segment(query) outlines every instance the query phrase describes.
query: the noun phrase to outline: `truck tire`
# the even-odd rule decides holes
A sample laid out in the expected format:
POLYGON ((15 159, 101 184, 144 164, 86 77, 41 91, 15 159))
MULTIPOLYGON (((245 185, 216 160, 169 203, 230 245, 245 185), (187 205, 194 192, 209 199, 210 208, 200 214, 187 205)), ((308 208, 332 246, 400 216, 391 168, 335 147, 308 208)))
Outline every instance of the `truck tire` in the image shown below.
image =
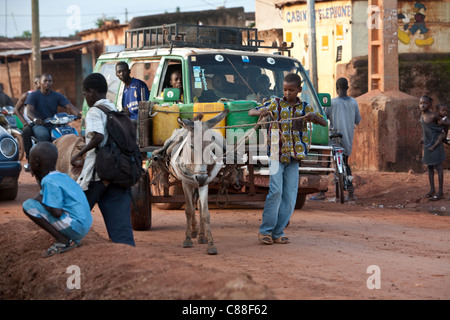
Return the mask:
POLYGON ((295 205, 295 209, 300 210, 304 206, 306 198, 306 194, 298 193, 297 196, 296 204, 295 205))
POLYGON ((16 182, 14 186, 12 188, 4 189, 0 189, 0 199, 1 201, 8 200, 12 200, 16 199, 18 192, 18 182, 16 182))

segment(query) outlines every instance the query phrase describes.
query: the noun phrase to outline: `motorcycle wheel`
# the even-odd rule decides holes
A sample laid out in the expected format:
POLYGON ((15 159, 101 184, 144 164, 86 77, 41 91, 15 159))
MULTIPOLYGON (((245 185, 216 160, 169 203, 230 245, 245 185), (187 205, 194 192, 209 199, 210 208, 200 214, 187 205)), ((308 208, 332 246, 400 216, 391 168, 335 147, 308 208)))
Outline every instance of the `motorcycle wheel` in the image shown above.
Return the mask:
POLYGON ((19 154, 18 160, 21 161, 23 158, 25 153, 24 148, 23 138, 21 134, 13 132, 10 134, 13 136, 17 143, 18 144, 19 154))

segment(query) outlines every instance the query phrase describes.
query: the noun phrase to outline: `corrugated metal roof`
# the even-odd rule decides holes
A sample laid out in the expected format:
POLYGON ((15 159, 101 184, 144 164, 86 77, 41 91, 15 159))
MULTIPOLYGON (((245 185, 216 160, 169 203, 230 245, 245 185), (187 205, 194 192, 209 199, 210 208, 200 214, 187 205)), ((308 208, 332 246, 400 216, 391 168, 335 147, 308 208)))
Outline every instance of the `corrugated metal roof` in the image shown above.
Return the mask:
MULTIPOLYGON (((2 39, 0 42, 0 51, 10 50, 23 49, 31 49, 32 45, 31 39, 2 39)), ((61 46, 78 42, 82 40, 82 39, 78 37, 74 38, 63 37, 46 37, 40 39, 41 47, 42 48, 46 47, 50 47, 61 46)))
MULTIPOLYGON (((99 42, 95 40, 75 41, 63 41, 59 42, 52 42, 51 45, 48 43, 41 43, 41 53, 51 53, 64 52, 73 50, 84 47, 89 44, 99 42), (43 46, 48 45, 45 47, 43 46)), ((30 42, 30 46, 26 48, 22 49, 6 50, 0 52, 0 57, 17 57, 25 55, 31 55, 32 51, 31 46, 31 40, 30 42)))

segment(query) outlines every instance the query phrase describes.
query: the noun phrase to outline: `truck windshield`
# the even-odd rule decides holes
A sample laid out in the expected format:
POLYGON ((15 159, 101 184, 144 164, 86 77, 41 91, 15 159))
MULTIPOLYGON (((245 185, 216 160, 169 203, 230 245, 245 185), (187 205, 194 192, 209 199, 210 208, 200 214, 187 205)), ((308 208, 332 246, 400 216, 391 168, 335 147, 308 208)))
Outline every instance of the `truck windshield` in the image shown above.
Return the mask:
POLYGON ((224 54, 204 54, 194 55, 189 58, 189 71, 191 96, 195 102, 216 102, 220 99, 231 100, 252 100, 261 103, 274 97, 283 97, 283 80, 285 75, 289 73, 298 73, 302 80, 302 92, 300 98, 308 103, 321 113, 323 112, 320 106, 315 92, 312 88, 310 81, 306 74, 305 70, 297 60, 281 56, 273 56, 253 55, 249 52, 248 55, 224 54))

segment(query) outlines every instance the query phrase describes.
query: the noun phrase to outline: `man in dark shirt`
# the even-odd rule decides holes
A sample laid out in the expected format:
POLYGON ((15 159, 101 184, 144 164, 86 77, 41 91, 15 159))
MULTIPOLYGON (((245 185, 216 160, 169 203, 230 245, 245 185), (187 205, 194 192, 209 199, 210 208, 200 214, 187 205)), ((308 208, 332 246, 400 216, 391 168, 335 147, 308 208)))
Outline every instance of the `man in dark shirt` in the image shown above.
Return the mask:
POLYGON ((70 103, 66 97, 59 93, 51 90, 53 82, 52 78, 50 74, 42 74, 40 80, 40 88, 42 89, 30 93, 26 99, 25 104, 27 107, 28 118, 34 123, 33 130, 33 134, 36 138, 37 142, 46 141, 51 141, 51 131, 54 126, 43 123, 45 119, 53 117, 58 112, 58 106, 66 109, 67 113, 80 117, 81 115, 78 109, 70 103))

